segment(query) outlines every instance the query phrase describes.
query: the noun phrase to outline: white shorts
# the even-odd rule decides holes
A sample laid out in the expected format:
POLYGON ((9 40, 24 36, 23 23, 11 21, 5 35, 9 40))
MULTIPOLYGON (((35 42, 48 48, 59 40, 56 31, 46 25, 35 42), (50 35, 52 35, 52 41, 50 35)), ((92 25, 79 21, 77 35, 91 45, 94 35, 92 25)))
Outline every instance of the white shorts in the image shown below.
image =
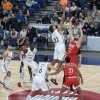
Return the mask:
POLYGON ((4 72, 5 73, 9 71, 10 62, 6 62, 2 61, 1 64, 1 68, 3 73, 4 72))
POLYGON ((32 69, 32 73, 35 74, 36 74, 38 68, 38 64, 34 61, 29 62, 25 61, 24 60, 24 65, 25 63, 27 67, 28 66, 32 69))
POLYGON ((32 86, 32 91, 38 90, 41 89, 43 91, 48 91, 49 88, 48 87, 47 83, 43 77, 39 76, 35 76, 33 79, 32 86))
POLYGON ((65 55, 65 45, 58 45, 60 46, 56 46, 54 51, 54 55, 53 59, 57 59, 63 61, 64 61, 65 55))

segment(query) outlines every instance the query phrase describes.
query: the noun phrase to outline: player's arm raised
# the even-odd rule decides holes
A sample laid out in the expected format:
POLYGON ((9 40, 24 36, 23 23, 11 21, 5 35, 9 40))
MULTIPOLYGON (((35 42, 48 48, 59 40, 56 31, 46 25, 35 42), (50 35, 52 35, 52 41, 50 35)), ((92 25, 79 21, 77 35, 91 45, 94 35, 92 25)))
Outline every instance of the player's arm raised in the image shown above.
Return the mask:
POLYGON ((78 41, 78 45, 76 45, 80 48, 83 41, 84 41, 84 37, 83 32, 81 26, 80 29, 80 36, 78 41))
POLYGON ((48 75, 55 75, 59 73, 63 70, 63 64, 60 68, 59 66, 58 69, 54 72, 50 73, 49 71, 48 75))

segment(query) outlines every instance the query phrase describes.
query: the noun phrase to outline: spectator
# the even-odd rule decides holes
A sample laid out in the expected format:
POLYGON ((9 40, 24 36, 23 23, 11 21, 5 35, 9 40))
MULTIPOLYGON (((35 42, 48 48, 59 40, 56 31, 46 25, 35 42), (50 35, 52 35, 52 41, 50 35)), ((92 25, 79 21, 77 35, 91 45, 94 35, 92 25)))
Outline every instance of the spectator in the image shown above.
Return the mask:
POLYGON ((42 19, 42 23, 45 24, 50 24, 51 22, 51 21, 48 15, 45 15, 42 19))
POLYGON ((13 9, 13 13, 16 14, 18 13, 20 9, 18 4, 17 3, 13 9))
POLYGON ((23 8, 24 5, 25 7, 25 1, 27 0, 18 0, 18 4, 20 9, 22 10, 23 8))
POLYGON ((100 21, 98 24, 97 22, 97 26, 96 29, 99 37, 100 35, 100 21))
POLYGON ((31 7, 33 5, 38 3, 34 0, 26 0, 26 5, 27 7, 31 7))
POLYGON ((82 9, 85 7, 88 1, 89 0, 78 0, 77 3, 82 9))
POLYGON ((22 11, 23 10, 19 10, 19 11, 16 16, 17 21, 20 22, 25 22, 25 17, 22 11))
POLYGON ((70 8, 72 12, 76 11, 78 7, 76 6, 75 2, 72 2, 72 6, 70 8))
POLYGON ((4 17, 3 10, 1 6, 0 7, 0 19, 3 19, 4 17))
POLYGON ((95 18, 97 11, 97 9, 95 5, 93 7, 92 17, 95 18))
POLYGON ((91 35, 90 32, 91 28, 89 24, 87 23, 85 23, 82 29, 83 30, 83 34, 86 35, 91 35))
POLYGON ((68 4, 68 0, 60 0, 60 2, 59 2, 63 9, 65 9, 65 8, 68 4))
POLYGON ((9 0, 5 0, 2 2, 2 6, 5 11, 11 11, 13 9, 13 5, 9 0))
POLYGON ((17 22, 15 18, 15 15, 13 14, 11 15, 13 16, 8 19, 10 20, 7 20, 6 25, 6 29, 9 30, 11 28, 15 28, 17 31, 17 26, 18 28, 17 23, 17 22))
POLYGON ((23 13, 23 11, 22 10, 18 10, 20 11, 16 14, 16 18, 18 31, 20 31, 25 24, 27 23, 27 19, 23 13))
POLYGON ((95 0, 95 4, 100 11, 100 0, 95 0))
POLYGON ((12 38, 16 38, 18 34, 18 32, 13 28, 11 31, 11 36, 12 38))
POLYGON ((32 27, 30 30, 29 28, 26 36, 28 38, 30 45, 34 44, 32 43, 36 41, 37 35, 36 28, 32 27))
POLYGON ((9 43, 10 41, 11 46, 15 46, 13 47, 17 46, 17 44, 18 32, 13 28, 11 31, 10 39, 9 43))
POLYGON ((4 34, 3 26, 1 24, 0 26, 0 42, 3 40, 4 34))
POLYGON ((29 11, 27 7, 25 6, 23 6, 23 10, 22 8, 23 12, 23 14, 27 17, 29 17, 30 13, 29 15, 29 11))
POLYGON ((18 1, 19 0, 10 0, 13 4, 14 8, 15 7, 18 1))
MULTIPOLYGON (((12 24, 12 19, 15 18, 14 14, 12 12, 12 11, 8 14, 10 15, 3 18, 4 29, 10 30, 9 29, 11 28, 12 24)), ((14 19, 13 21, 15 22, 14 19)), ((13 25, 13 27, 14 27, 14 26, 13 25)))
POLYGON ((10 31, 5 29, 4 32, 4 41, 7 40, 7 42, 10 37, 10 31))
POLYGON ((51 20, 52 24, 58 24, 60 20, 59 16, 54 10, 53 15, 51 20))
POLYGON ((90 35, 94 36, 95 30, 95 26, 93 22, 90 23, 91 30, 90 31, 90 35))
POLYGON ((67 29, 69 28, 69 17, 66 17, 65 21, 64 22, 64 28, 67 29))
POLYGON ((20 32, 20 36, 21 38, 25 38, 27 33, 27 29, 26 28, 22 28, 22 30, 20 32))
POLYGON ((80 21, 83 21, 85 18, 85 14, 82 12, 80 12, 78 17, 80 21))

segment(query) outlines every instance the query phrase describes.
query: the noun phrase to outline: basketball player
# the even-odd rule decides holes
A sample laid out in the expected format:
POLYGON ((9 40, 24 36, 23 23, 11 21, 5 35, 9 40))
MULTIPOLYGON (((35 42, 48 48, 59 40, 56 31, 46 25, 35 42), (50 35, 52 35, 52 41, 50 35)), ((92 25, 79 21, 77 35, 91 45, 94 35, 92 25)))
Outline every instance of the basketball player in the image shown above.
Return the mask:
POLYGON ((68 64, 62 65, 63 66, 59 67, 59 70, 57 72, 53 73, 51 73, 51 75, 59 73, 61 70, 64 70, 63 86, 62 87, 60 95, 59 100, 63 100, 61 99, 62 97, 62 93, 66 91, 66 90, 70 91, 74 91, 76 93, 80 93, 80 86, 79 88, 80 82, 80 78, 81 80, 82 85, 83 83, 83 79, 81 74, 77 67, 76 68, 77 65, 73 63, 70 63, 70 59, 67 59, 68 64))
POLYGON ((79 65, 79 57, 78 59, 79 56, 81 44, 81 43, 80 39, 82 38, 75 38, 74 36, 73 40, 70 40, 67 52, 67 55, 70 59, 71 63, 75 63, 75 64, 79 65))
MULTIPOLYGON (((75 64, 79 65, 79 59, 78 59, 80 51, 80 48, 83 41, 83 33, 81 28, 78 30, 80 30, 79 33, 80 31, 80 36, 76 35, 78 34, 72 34, 71 32, 70 36, 71 34, 69 44, 67 51, 67 55, 70 59, 71 63, 75 63, 75 64)), ((72 27, 72 25, 73 17, 70 21, 70 26, 72 27)), ((73 30, 72 28, 70 29, 73 30)), ((75 25, 75 22, 74 23, 75 25)))
POLYGON ((3 63, 4 67, 3 65, 2 68, 3 72, 8 72, 9 71, 9 67, 11 60, 13 56, 11 49, 11 47, 9 45, 4 52, 3 55, 3 63))
POLYGON ((32 51, 27 40, 26 39, 20 42, 21 50, 22 51, 23 51, 22 55, 23 53, 22 57, 23 55, 23 62, 25 65, 30 67, 32 72, 32 77, 36 75, 35 74, 37 70, 38 65, 34 60, 35 55, 36 55, 37 50, 35 47, 32 51))
MULTIPOLYGON (((20 67, 20 71, 19 69, 20 77, 20 78, 23 82, 24 78, 24 62, 23 61, 24 57, 24 53, 21 49, 20 54, 20 62, 21 60, 20 67)), ((28 65, 28 69, 30 77, 30 81, 32 81, 32 72, 30 67, 28 65)))
POLYGON ((47 82, 46 83, 47 76, 47 72, 48 62, 39 62, 38 70, 36 75, 33 80, 32 85, 32 91, 39 91, 37 90, 41 91, 39 90, 44 91, 48 91, 49 88, 47 82))
MULTIPOLYGON (((52 35, 52 39, 55 44, 54 52, 53 61, 56 63, 60 63, 59 64, 63 62, 65 58, 65 43, 64 36, 61 30, 61 26, 59 25, 60 26, 56 25, 53 27, 54 31, 52 35), (60 62, 58 62, 58 61, 59 61, 60 62)), ((53 77, 51 80, 51 82, 52 82, 56 85, 58 85, 57 81, 55 80, 57 79, 53 77)), ((53 67, 55 66, 51 64, 52 68, 53 67)))
POLYGON ((59 66, 59 59, 57 64, 57 61, 54 62, 54 61, 50 63, 49 64, 48 59, 46 56, 45 61, 47 62, 39 62, 39 65, 36 75, 33 80, 32 86, 32 90, 37 90, 41 89, 43 91, 47 91, 48 89, 47 80, 48 82, 48 76, 51 75, 49 74, 53 72, 50 70, 57 70, 58 69, 57 66, 59 66), (52 68, 52 66, 53 66, 53 67, 52 68))
POLYGON ((5 51, 4 51, 3 55, 2 66, 2 70, 5 74, 4 78, 3 79, 4 84, 6 85, 8 83, 9 79, 11 76, 10 66, 11 60, 13 56, 13 54, 10 46, 9 45, 5 51))
MULTIPOLYGON (((48 69, 48 61, 47 63, 48 59, 49 58, 45 58, 45 61, 47 62, 39 62, 38 69, 34 78, 33 79, 32 86, 32 90, 31 94, 34 92, 35 93, 40 93, 46 91, 48 92, 49 88, 47 83, 48 79, 47 81, 48 75, 47 71, 48 69)), ((28 95, 26 100, 32 100, 32 99, 31 95, 30 95, 28 95)), ((41 99, 42 99, 42 98, 41 97, 41 99)), ((43 100, 44 100, 44 99, 43 98, 43 100)))
MULTIPOLYGON (((24 50, 23 52, 22 47, 25 43, 26 45, 28 41, 24 38, 20 38, 18 41, 19 46, 20 50, 20 59, 21 63, 20 64, 20 68, 19 72, 20 74, 20 78, 23 82, 24 76, 24 61, 23 63, 24 55, 24 50)), ((28 65, 28 69, 30 77, 30 81, 32 81, 32 72, 30 67, 28 65)))
MULTIPOLYGON (((60 60, 53 60, 52 62, 48 64, 48 74, 52 73, 53 72, 57 71, 62 64, 63 63, 58 61, 60 60)), ((50 80, 53 84, 58 85, 56 78, 56 75, 55 75, 51 77, 50 80)))
MULTIPOLYGON (((38 93, 38 94, 42 92, 46 92, 48 94, 52 92, 54 91, 51 89, 49 89, 48 82, 49 81, 48 76, 51 75, 52 71, 50 70, 54 69, 52 70, 57 70, 58 69, 57 67, 59 64, 59 59, 57 64, 56 62, 58 61, 51 61, 53 62, 49 63, 46 57, 45 60, 47 62, 39 62, 39 64, 38 68, 37 73, 33 79, 32 86, 32 91, 30 95, 27 96, 27 100, 32 100, 31 94, 33 93, 38 93)), ((43 99, 44 100, 45 98, 46 97, 42 98, 41 97, 38 99, 43 99)))
POLYGON ((65 51, 65 42, 63 32, 61 31, 61 27, 62 26, 56 25, 53 27, 54 31, 52 35, 52 39, 55 44, 54 52, 54 56, 53 59, 56 60, 56 59, 60 61, 64 61, 65 51))

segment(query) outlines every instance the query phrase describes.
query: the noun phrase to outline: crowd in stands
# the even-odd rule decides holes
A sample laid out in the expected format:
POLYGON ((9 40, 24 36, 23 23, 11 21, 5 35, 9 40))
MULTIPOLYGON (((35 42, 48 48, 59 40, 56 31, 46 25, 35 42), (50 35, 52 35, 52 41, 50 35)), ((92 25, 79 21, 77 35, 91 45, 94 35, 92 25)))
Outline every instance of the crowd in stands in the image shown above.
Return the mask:
MULTIPOLYGON (((29 39, 31 43, 31 38, 33 38, 32 34, 33 35, 30 31, 31 30, 24 26, 27 26, 27 23, 28 19, 32 14, 33 9, 37 6, 40 7, 42 7, 45 1, 46 0, 35 0, 37 1, 31 0, 1 0, 0 3, 0 39, 1 45, 3 41, 1 40, 8 41, 12 47, 13 45, 14 47, 18 45, 17 42, 18 38, 22 37, 26 37, 26 34, 29 38, 29 39)), ((36 8, 35 10, 37 10, 36 8)))
MULTIPOLYGON (((11 46, 14 47, 18 46, 18 39, 20 38, 27 37, 29 40, 30 44, 36 43, 41 46, 48 42, 47 38, 43 37, 40 35, 38 33, 37 29, 33 27, 28 27, 28 18, 34 16, 34 12, 38 11, 43 7, 53 0, 1 0, 0 3, 0 45, 6 45, 10 43, 11 46)), ((84 35, 100 36, 100 18, 99 20, 100 12, 100 1, 98 0, 70 0, 69 4, 68 5, 65 9, 65 17, 63 26, 64 28, 64 33, 70 34, 69 33, 69 21, 74 15, 75 20, 73 20, 73 25, 75 21, 77 25, 77 27, 74 31, 78 31, 77 30, 78 27, 82 27, 82 28, 84 35)), ((57 7, 53 7, 52 10, 47 12, 41 20, 41 23, 44 24, 55 24, 59 23, 62 16, 62 10, 60 6, 55 6, 57 7)), ((44 30, 48 33, 48 30, 45 29, 44 30)))

